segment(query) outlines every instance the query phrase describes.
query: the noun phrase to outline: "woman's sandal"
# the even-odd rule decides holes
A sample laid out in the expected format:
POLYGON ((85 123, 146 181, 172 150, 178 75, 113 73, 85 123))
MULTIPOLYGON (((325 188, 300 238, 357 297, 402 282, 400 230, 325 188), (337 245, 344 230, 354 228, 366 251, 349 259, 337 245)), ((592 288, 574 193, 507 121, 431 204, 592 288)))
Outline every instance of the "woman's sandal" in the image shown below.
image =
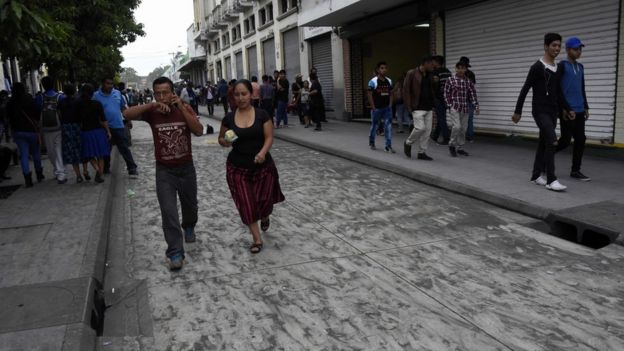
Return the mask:
POLYGON ((88 181, 92 179, 91 178, 88 172, 84 172, 86 173, 83 173, 84 177, 84 179, 88 181))
POLYGON ((263 245, 262 241, 261 243, 253 243, 250 248, 250 252, 253 254, 257 254, 258 253, 262 250, 263 246, 263 245))
POLYGON ((270 223, 270 218, 268 217, 267 216, 266 220, 261 220, 260 224, 261 228, 261 230, 265 232, 269 229, 270 223))

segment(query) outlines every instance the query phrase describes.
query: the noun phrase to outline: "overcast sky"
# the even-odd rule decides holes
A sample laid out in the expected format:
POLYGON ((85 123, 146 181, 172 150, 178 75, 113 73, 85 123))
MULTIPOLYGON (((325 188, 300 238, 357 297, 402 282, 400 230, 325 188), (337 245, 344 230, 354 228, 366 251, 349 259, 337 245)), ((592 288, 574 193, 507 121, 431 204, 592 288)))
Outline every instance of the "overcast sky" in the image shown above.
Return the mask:
POLYGON ((187 47, 186 29, 193 23, 193 0, 143 0, 135 13, 135 20, 144 25, 145 36, 126 46, 121 49, 124 60, 121 67, 132 67, 142 76, 146 76, 156 67, 169 64, 172 56, 168 53, 179 51, 186 53, 187 47))

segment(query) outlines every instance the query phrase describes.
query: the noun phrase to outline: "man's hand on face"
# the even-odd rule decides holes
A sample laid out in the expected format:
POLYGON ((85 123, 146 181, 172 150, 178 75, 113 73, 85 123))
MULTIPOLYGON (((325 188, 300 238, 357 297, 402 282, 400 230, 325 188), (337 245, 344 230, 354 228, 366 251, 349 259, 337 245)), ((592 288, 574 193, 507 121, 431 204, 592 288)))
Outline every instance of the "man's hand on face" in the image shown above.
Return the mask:
POLYGON ((179 108, 181 107, 182 103, 181 99, 174 93, 171 98, 170 101, 170 105, 175 106, 173 107, 179 108))
POLYGON ((168 114, 171 110, 171 109, 167 104, 160 102, 154 101, 152 103, 157 111, 162 114, 168 114))

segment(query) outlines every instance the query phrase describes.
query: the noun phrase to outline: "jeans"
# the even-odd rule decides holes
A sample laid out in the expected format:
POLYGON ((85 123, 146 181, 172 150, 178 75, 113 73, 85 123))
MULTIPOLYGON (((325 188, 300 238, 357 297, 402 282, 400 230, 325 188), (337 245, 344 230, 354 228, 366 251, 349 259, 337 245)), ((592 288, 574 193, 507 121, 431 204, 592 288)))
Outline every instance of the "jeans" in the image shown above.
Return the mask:
POLYGON ((220 98, 220 102, 222 103, 224 110, 224 112, 225 116, 228 112, 229 104, 227 96, 224 96, 220 98))
MULTIPOLYGON (((135 162, 134 162, 132 154, 128 146, 128 141, 127 141, 124 128, 110 128, 111 136, 111 148, 112 150, 112 145, 116 145, 126 164, 128 172, 134 171, 138 168, 135 162)), ((108 171, 110 170, 110 156, 104 158, 105 162, 105 170, 108 171)))
POLYGON ((210 116, 214 115, 214 100, 212 99, 208 99, 206 100, 207 108, 208 112, 210 116))
POLYGON ((20 156, 20 160, 22 171, 25 174, 31 173, 29 161, 29 156, 32 155, 33 160, 36 171, 41 172, 43 168, 41 160, 40 147, 37 133, 33 132, 26 132, 16 131, 14 134, 14 139, 18 147, 20 156))
POLYGON ((405 127, 409 128, 409 125, 411 121, 411 117, 409 113, 406 109, 404 104, 400 103, 402 104, 396 104, 396 111, 397 123, 399 131, 403 131, 405 127))
POLYGON ((448 114, 448 120, 451 128, 451 134, 449 142, 449 146, 457 147, 461 149, 465 143, 466 139, 466 133, 468 121, 468 112, 461 112, 451 109, 448 114))
POLYGON ((419 148, 418 153, 424 153, 427 149, 432 127, 432 111, 421 110, 417 110, 412 112, 414 128, 408 137, 405 143, 408 145, 411 145, 418 141, 419 148))
POLYGON ((545 172, 547 177, 547 183, 549 184, 557 179, 555 175, 555 167, 554 158, 557 141, 555 130, 557 121, 557 113, 554 111, 535 111, 533 117, 539 129, 539 142, 536 152, 532 175, 532 180, 538 178, 541 174, 545 172))
POLYGON ((288 125, 288 115, 286 110, 287 106, 287 102, 285 101, 279 100, 277 101, 276 122, 276 126, 280 126, 281 121, 284 121, 284 126, 288 125))
POLYGON ((191 163, 189 164, 173 168, 165 167, 157 164, 156 169, 156 189, 158 201, 160 206, 163 232, 168 246, 166 252, 166 256, 170 257, 176 254, 180 254, 184 255, 183 236, 182 228, 194 227, 198 219, 197 186, 195 166, 191 163), (182 213, 182 224, 180 227, 180 222, 178 214, 177 199, 179 197, 182 213))
POLYGON ((447 107, 445 102, 438 102, 435 107, 436 109, 436 119, 437 123, 432 135, 432 140, 437 141, 441 133, 445 142, 450 140, 450 131, 449 127, 447 123, 447 107))
POLYGON ((468 124, 467 126, 466 135, 465 135, 467 140, 474 140, 474 113, 475 109, 473 104, 469 102, 468 124))
POLYGON ((582 158, 584 151, 586 138, 585 133, 585 112, 577 112, 574 120, 561 119, 561 136, 559 139, 555 152, 561 151, 569 146, 573 137, 574 139, 573 154, 571 171, 576 172, 580 171, 582 158))
POLYGON ((392 111, 390 106, 386 106, 388 107, 378 108, 371 111, 371 127, 369 133, 369 143, 374 146, 375 142, 376 132, 379 124, 383 118, 384 127, 385 133, 384 131, 385 147, 392 147, 392 111))
POLYGON ((46 146, 47 152, 48 157, 53 167, 53 171, 56 179, 62 181, 66 179, 66 173, 62 155, 62 130, 51 132, 42 132, 43 136, 44 142, 46 146))
POLYGON ((272 99, 263 99, 261 102, 261 106, 267 113, 271 118, 273 122, 274 114, 274 110, 273 103, 272 99))

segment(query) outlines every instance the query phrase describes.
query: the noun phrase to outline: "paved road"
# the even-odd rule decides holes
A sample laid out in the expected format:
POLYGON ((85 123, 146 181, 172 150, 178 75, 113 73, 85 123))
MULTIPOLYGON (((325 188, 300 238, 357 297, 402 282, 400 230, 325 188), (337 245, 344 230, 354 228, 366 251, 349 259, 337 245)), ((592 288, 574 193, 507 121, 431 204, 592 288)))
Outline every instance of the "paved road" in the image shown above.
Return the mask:
MULTIPOLYGON (((99 342, 101 350, 517 350, 624 350, 624 273, 620 268, 624 260, 624 247, 613 244, 597 251, 557 239, 533 229, 536 220, 377 169, 277 140, 273 150, 287 202, 277 205, 269 232, 264 236, 265 248, 258 256, 249 254, 250 236, 238 217, 225 182, 224 165, 227 151, 216 144, 216 136, 193 138, 199 189, 198 242, 187 246, 187 263, 181 272, 169 273, 164 254, 165 247, 155 192, 152 139, 144 124, 137 123, 133 151, 142 173, 137 181, 124 180, 116 205, 120 221, 112 241, 106 287, 109 298, 115 285, 118 293, 131 284, 140 302, 140 328, 110 322, 99 342), (140 331, 141 337, 120 337, 129 330, 140 331)), ((123 297, 112 309, 123 310, 123 297)))

